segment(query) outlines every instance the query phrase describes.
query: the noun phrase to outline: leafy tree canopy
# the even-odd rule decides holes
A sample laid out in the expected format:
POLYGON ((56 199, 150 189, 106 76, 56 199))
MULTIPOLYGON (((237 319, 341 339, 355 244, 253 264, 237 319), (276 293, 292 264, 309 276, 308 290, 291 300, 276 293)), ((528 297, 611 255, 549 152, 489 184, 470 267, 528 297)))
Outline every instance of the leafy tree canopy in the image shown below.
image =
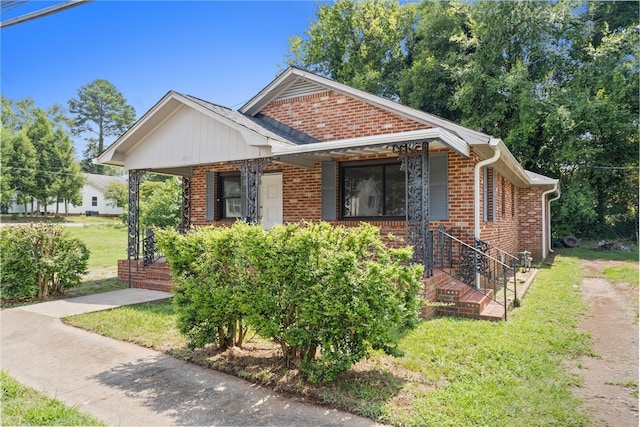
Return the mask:
POLYGON ((135 109, 129 105, 123 95, 108 80, 98 79, 81 87, 78 91, 78 97, 68 100, 69 111, 72 116, 69 125, 74 135, 87 135, 88 146, 84 154, 83 168, 86 172, 103 174, 104 170, 103 165, 94 165, 92 159, 96 158, 104 149, 105 138, 112 136, 119 136, 135 121, 135 109))

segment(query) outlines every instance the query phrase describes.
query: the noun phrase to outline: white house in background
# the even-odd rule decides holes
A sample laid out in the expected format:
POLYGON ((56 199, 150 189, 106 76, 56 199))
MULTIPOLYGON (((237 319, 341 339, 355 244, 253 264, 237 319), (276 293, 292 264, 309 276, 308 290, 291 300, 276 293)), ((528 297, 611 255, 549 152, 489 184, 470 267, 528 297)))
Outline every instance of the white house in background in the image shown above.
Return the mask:
MULTIPOLYGON (((123 207, 114 207, 110 205, 111 201, 105 200, 105 193, 107 185, 111 182, 115 182, 123 185, 127 185, 127 180, 121 177, 92 174, 85 174, 86 181, 81 191, 82 201, 82 205, 75 205, 69 204, 67 212, 71 215, 77 215, 84 214, 104 216, 118 216, 123 214, 123 207)), ((9 214, 16 213, 21 214, 25 212, 24 205, 20 205, 13 201, 8 212, 9 214)), ((56 211, 56 202, 47 206, 47 212, 54 215, 56 211)), ((58 211, 61 216, 65 214, 64 203, 60 202, 58 211)), ((28 209, 32 208, 29 203, 28 209)), ((41 207, 41 212, 44 212, 41 207)))

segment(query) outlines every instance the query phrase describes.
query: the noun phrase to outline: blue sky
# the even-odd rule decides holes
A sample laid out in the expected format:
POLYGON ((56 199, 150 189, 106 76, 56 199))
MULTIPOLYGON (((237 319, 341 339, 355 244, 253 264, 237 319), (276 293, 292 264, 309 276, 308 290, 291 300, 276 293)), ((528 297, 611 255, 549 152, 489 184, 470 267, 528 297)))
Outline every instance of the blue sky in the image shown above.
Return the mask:
MULTIPOLYGON (((186 93, 218 104, 237 109, 268 84, 285 65, 289 36, 303 34, 315 16, 317 1, 118 1, 98 0, 48 16, 0 29, 0 90, 5 97, 15 101, 31 96, 38 107, 47 108, 56 103, 66 106, 69 99, 76 96, 80 87, 99 78, 109 80, 136 110, 138 118, 170 90, 186 93)), ((1 16, 3 20, 60 2, 29 2, 1 16)), ((84 144, 76 140, 76 150, 79 155, 84 144)))

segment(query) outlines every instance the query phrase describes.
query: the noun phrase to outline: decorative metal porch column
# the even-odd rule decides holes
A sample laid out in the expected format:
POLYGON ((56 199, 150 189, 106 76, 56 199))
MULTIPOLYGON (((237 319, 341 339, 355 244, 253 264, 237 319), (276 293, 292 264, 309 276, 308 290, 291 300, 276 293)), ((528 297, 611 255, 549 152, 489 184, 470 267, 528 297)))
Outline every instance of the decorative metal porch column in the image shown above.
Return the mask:
POLYGON ((144 170, 130 170, 129 175, 128 213, 128 258, 139 259, 140 234, 139 221, 139 190, 141 179, 144 173, 144 170))
POLYGON ((139 257, 140 238, 139 217, 139 186, 145 170, 129 170, 129 177, 128 212, 127 222, 128 224, 128 245, 127 249, 128 269, 128 284, 131 289, 132 283, 132 270, 131 263, 132 259, 136 260, 136 264, 139 257))
POLYGON ((241 182, 243 194, 242 213, 242 217, 250 223, 256 223, 258 220, 258 190, 263 172, 266 166, 271 163, 271 158, 261 158, 257 159, 245 160, 240 163, 239 167, 241 174, 241 182))
POLYGON ((183 233, 187 233, 190 229, 191 211, 191 177, 182 177, 182 207, 181 230, 179 230, 183 233))
POLYGON ((432 269, 432 243, 429 237, 429 156, 428 142, 421 142, 394 147, 394 151, 399 152, 406 181, 406 242, 414 248, 414 261, 421 263, 425 269, 425 276, 432 269))

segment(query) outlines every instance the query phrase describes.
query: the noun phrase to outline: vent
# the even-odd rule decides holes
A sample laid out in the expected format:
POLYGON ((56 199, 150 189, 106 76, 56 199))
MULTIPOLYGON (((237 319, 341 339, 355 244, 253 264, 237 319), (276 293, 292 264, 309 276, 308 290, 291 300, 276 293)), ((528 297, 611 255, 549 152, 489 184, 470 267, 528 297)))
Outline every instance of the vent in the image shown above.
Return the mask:
POLYGON ((307 81, 302 79, 299 79, 294 83, 284 92, 274 100, 279 100, 297 97, 307 95, 323 92, 328 89, 315 83, 307 81))

